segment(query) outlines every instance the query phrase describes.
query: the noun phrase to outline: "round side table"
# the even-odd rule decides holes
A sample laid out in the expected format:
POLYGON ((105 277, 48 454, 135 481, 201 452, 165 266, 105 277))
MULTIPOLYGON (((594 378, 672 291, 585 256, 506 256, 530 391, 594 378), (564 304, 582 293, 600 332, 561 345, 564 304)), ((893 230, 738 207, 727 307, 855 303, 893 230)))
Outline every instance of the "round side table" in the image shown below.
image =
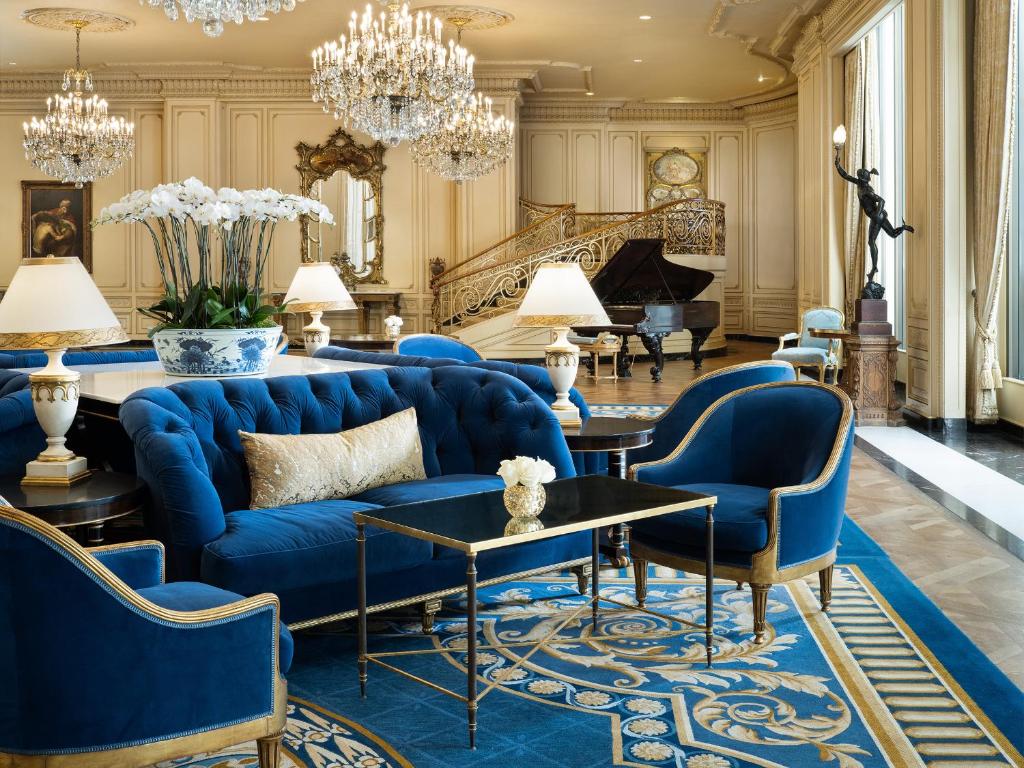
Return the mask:
MULTIPOLYGON (((627 452, 632 449, 648 446, 652 441, 657 421, 632 417, 589 417, 578 427, 565 427, 563 431, 570 450, 582 452, 606 452, 609 460, 608 475, 625 479, 627 467, 627 452)), ((626 548, 624 525, 619 524, 611 527, 608 532, 609 545, 601 548, 615 567, 625 567, 630 564, 626 548)))
POLYGON ((146 484, 134 475, 95 470, 87 479, 69 487, 57 486, 20 486, 20 478, 0 478, 0 494, 14 507, 37 517, 54 526, 79 535, 80 541, 88 546, 104 543, 103 527, 106 522, 127 516, 142 509, 148 494, 146 484))

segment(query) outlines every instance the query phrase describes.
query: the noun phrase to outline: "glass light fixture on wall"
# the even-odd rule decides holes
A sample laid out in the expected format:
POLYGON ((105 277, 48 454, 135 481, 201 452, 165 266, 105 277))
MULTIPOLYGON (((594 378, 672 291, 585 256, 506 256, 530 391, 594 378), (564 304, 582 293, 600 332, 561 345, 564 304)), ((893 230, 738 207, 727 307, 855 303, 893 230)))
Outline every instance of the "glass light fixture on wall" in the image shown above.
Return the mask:
POLYGON ((392 146, 440 129, 448 115, 472 94, 474 57, 450 39, 446 47, 442 41, 442 22, 427 13, 410 14, 407 6, 388 1, 387 10, 375 18, 369 5, 360 19, 354 11, 348 26, 348 33, 313 50, 313 100, 348 125, 392 146))
POLYGON ((47 114, 40 119, 33 116, 29 123, 23 123, 25 158, 49 176, 80 187, 85 183, 112 174, 134 151, 134 124, 120 117, 108 116, 108 103, 97 95, 84 96, 94 89, 91 73, 81 68, 80 51, 81 32, 90 23, 83 19, 72 19, 66 23, 76 31, 76 64, 63 73, 62 92, 47 99, 47 114))
POLYGON ((163 9, 167 17, 173 21, 179 19, 179 7, 188 22, 201 21, 204 34, 211 37, 217 37, 222 34, 225 22, 243 23, 246 18, 250 21, 265 20, 266 14, 292 11, 296 6, 296 0, 139 0, 140 4, 147 4, 151 7, 159 7, 163 9))

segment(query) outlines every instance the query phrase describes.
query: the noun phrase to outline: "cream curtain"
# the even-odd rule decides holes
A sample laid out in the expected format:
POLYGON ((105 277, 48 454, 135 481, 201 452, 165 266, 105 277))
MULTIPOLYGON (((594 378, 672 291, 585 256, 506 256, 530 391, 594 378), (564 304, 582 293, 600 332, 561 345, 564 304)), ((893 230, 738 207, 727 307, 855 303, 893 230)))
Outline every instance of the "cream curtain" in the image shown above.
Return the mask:
MULTIPOLYGON (((845 120, 848 136, 843 163, 849 173, 855 174, 857 169, 877 167, 878 149, 877 47, 874 34, 869 32, 845 58, 845 120)), ((861 212, 855 186, 845 183, 844 225, 845 300, 844 311, 848 320, 853 318, 855 300, 859 298, 866 276, 866 221, 861 212)))
POLYGON ((995 391, 1003 386, 996 345, 999 296, 1004 277, 1007 251, 1016 90, 1017 53, 1016 46, 1016 20, 1019 0, 976 0, 974 30, 974 156, 973 212, 975 292, 975 330, 972 361, 968 382, 970 392, 969 415, 975 423, 990 423, 999 419, 995 391))

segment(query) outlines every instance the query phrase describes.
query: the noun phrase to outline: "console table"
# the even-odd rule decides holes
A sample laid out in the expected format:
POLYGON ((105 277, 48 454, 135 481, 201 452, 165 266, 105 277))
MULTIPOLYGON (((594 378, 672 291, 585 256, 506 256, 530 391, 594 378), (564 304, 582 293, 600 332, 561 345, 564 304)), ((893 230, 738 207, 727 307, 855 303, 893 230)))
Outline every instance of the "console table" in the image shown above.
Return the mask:
POLYGON ((360 311, 359 318, 359 334, 368 334, 370 314, 374 304, 390 305, 390 314, 400 315, 402 292, 398 291, 351 291, 350 294, 360 311))

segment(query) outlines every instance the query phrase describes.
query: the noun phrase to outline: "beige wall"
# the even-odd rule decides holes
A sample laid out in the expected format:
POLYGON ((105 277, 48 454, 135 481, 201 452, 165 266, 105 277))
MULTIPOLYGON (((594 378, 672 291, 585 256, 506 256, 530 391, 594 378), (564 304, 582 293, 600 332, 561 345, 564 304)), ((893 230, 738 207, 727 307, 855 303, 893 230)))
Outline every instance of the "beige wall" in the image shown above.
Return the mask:
POLYGON ((645 152, 677 147, 708 152, 708 195, 726 203, 726 270, 720 295, 705 297, 723 300, 723 325, 726 332, 772 336, 796 329, 796 175, 797 130, 795 98, 784 98, 752 109, 725 105, 626 105, 585 101, 528 100, 521 111, 521 194, 537 203, 575 202, 579 211, 638 211, 644 208, 645 152))
MULTIPOLYGON (((109 99, 116 113, 136 122, 136 156, 111 176, 94 183, 93 213, 132 190, 195 175, 212 186, 269 187, 298 192, 296 143, 322 143, 339 124, 303 95, 309 84, 303 78, 252 78, 241 93, 225 93, 234 78, 223 73, 176 82, 157 72, 138 78, 99 79, 96 90, 109 99)), ((511 233, 516 209, 515 159, 500 170, 476 182, 456 185, 424 171, 412 162, 407 143, 386 151, 384 186, 384 274, 390 288, 405 292, 402 312, 408 332, 430 329, 429 259, 439 257, 450 260, 458 253, 473 252, 511 233)), ((21 146, 23 121, 39 110, 56 77, 0 82, 0 209, 7 214, 0 218, 0 289, 8 285, 21 254, 21 180, 44 178, 24 158, 21 146)), ((160 286, 148 236, 140 226, 112 225, 94 230, 92 275, 129 332, 138 338, 145 335, 149 322, 132 308, 150 303, 160 286)), ((279 224, 271 257, 270 290, 285 292, 299 260, 297 222, 279 224)), ((331 313, 325 318, 334 328, 355 330, 354 313, 331 313)), ((516 98, 498 98, 498 108, 515 116, 516 98)), ((372 330, 380 330, 381 313, 376 314, 372 330)))

